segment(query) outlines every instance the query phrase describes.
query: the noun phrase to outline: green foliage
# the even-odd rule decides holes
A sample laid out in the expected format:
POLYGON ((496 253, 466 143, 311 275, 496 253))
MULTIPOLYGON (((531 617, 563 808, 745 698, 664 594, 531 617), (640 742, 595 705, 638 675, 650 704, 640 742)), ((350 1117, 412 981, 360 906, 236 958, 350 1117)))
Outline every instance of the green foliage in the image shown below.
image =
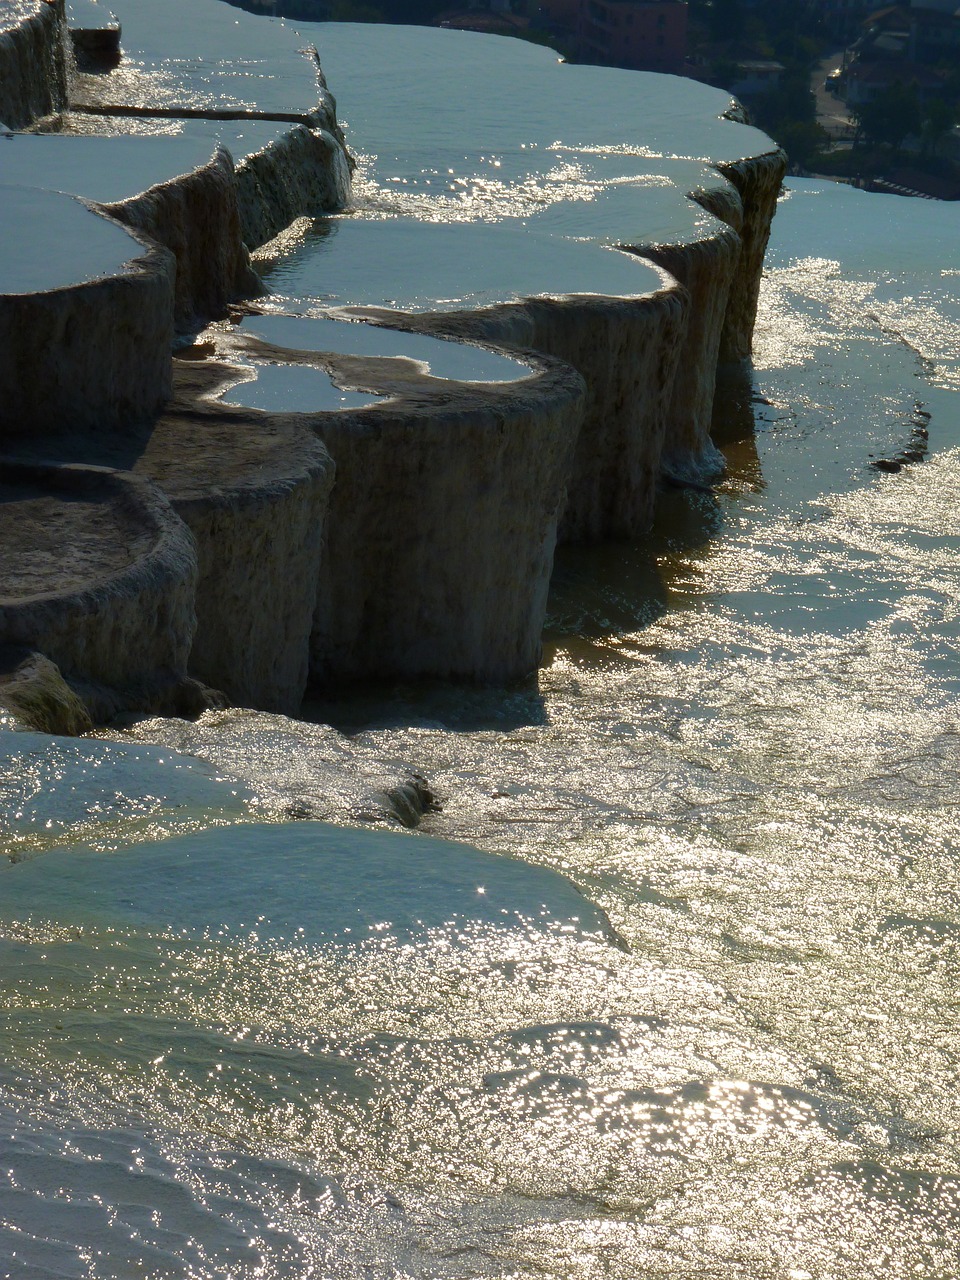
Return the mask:
POLYGON ((960 116, 957 103, 949 101, 943 97, 934 97, 924 106, 921 130, 921 151, 923 155, 935 155, 960 116))
POLYGON ((853 108, 859 133, 866 142, 881 146, 886 146, 895 152, 899 151, 907 137, 920 133, 923 117, 915 84, 905 85, 899 81, 876 95, 870 101, 853 108))
POLYGON ((814 121, 793 121, 781 125, 774 135, 777 141, 787 154, 789 163, 808 169, 830 145, 830 137, 826 130, 814 121))

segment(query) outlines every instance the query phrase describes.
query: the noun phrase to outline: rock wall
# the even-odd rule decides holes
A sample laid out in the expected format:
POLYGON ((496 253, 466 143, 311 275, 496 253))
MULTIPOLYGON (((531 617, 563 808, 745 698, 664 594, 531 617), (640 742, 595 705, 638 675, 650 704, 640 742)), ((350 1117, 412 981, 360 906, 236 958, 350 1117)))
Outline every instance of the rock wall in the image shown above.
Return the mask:
POLYGON ((661 270, 662 288, 638 297, 611 298, 583 295, 557 299, 535 298, 470 313, 443 314, 406 320, 411 327, 547 354, 574 367, 584 380, 587 395, 568 474, 559 537, 565 543, 636 537, 650 527, 655 502, 663 445, 669 422, 678 365, 684 349, 689 313, 689 296, 678 282, 661 270))
POLYGON ((330 455, 309 427, 291 415, 267 415, 222 406, 205 399, 237 371, 216 364, 177 362, 177 393, 136 465, 161 488, 196 540, 199 574, 196 598, 197 628, 188 663, 189 672, 240 704, 291 714, 299 708, 307 683, 311 633, 324 553, 324 531, 335 470, 330 455))
POLYGON ((233 160, 227 151, 219 146, 210 161, 195 171, 150 188, 142 194, 122 202, 102 205, 103 211, 170 250, 176 261, 174 323, 182 331, 194 328, 205 319, 223 314, 229 301, 260 291, 259 280, 251 269, 240 220, 233 160))
POLYGON ((538 300, 531 304, 534 320, 533 347, 568 361, 583 375, 589 391, 576 447, 560 531, 561 542, 586 542, 609 538, 633 538, 646 531, 652 521, 663 445, 668 425, 676 376, 689 322, 689 300, 677 283, 664 275, 664 288, 640 299, 538 300))
POLYGON ((17 437, 30 438, 62 430, 124 430, 155 415, 170 393, 175 261, 168 251, 147 240, 134 238, 130 248, 136 256, 116 275, 37 293, 0 294, 0 442, 17 437))
POLYGON ((258 248, 285 229, 299 216, 313 216, 343 207, 350 199, 350 169, 347 155, 341 141, 329 131, 296 126, 277 141, 245 158, 237 168, 237 192, 243 240, 250 249, 258 248))
POLYGON ((67 99, 67 75, 64 50, 64 0, 20 0, 15 8, 6 15, 0 10, 0 121, 11 128, 24 128, 39 117, 61 110, 67 99))
POLYGON ((0 634, 5 642, 39 650, 68 674, 115 687, 141 688, 175 681, 185 670, 195 627, 194 601, 198 566, 192 537, 154 486, 133 476, 95 468, 22 464, 0 461, 0 523, 3 527, 3 594, 0 598, 0 634), (62 564, 54 548, 70 547, 69 560, 62 564))
POLYGON ((722 333, 719 357, 721 363, 735 363, 748 358, 751 352, 764 257, 782 181, 786 171, 786 155, 778 150, 756 157, 744 159, 736 163, 718 165, 718 169, 733 183, 741 198, 743 213, 739 232, 742 246, 739 266, 734 277, 722 333))
MULTIPOLYGON (((109 278, 37 293, 0 295, 0 433, 21 452, 0 474, 1 553, 28 539, 26 567, 8 556, 10 592, 0 603, 0 639, 43 651, 74 683, 143 689, 181 682, 187 670, 244 704, 296 713, 308 679, 319 685, 384 676, 513 680, 536 667, 555 542, 637 537, 651 524, 660 474, 701 481, 720 465, 708 433, 718 363, 742 362, 749 354, 763 255, 785 162, 778 152, 717 166, 726 179, 690 194, 727 226, 687 243, 632 246, 656 271, 639 297, 545 296, 453 314, 375 313, 382 324, 496 345, 523 358, 533 372, 515 383, 475 384, 428 378, 408 360, 394 383, 344 357, 341 382, 388 398, 363 410, 297 414, 233 410, 213 397, 237 373, 198 344, 196 362, 177 361, 177 389, 170 404, 173 327, 186 332, 259 287, 247 256, 300 217, 342 207, 349 197, 351 167, 322 74, 317 109, 235 166, 222 147, 205 166, 102 209, 139 236, 137 259, 109 278), (23 456, 45 451, 48 459, 102 462, 116 471, 24 464, 23 456), (31 590, 29 576, 52 567, 48 590, 31 590), (31 503, 46 514, 28 527, 17 518, 31 503), (50 554, 51 530, 67 559, 50 554), (79 536, 75 520, 90 508, 79 536)), ((18 0, 16 39, 0 29, 0 115, 17 124, 64 104, 61 7, 18 0)), ((129 106, 130 114, 160 110, 149 103, 129 106)), ((250 119, 281 119, 251 108, 250 119)))
POLYGON ((643 255, 666 270, 684 286, 690 298, 688 322, 678 359, 678 370, 666 416, 667 424, 659 469, 676 478, 701 482, 723 471, 723 459, 710 437, 719 351, 729 309, 729 301, 740 266, 741 239, 733 229, 724 229, 712 237, 688 245, 666 246, 643 250, 643 255))
POLYGON ((555 367, 528 380, 479 390, 455 384, 443 395, 318 418, 316 428, 337 464, 311 649, 311 680, 318 684, 390 676, 457 678, 496 682, 518 679, 537 667, 559 516, 582 411, 582 384, 571 370, 555 367))

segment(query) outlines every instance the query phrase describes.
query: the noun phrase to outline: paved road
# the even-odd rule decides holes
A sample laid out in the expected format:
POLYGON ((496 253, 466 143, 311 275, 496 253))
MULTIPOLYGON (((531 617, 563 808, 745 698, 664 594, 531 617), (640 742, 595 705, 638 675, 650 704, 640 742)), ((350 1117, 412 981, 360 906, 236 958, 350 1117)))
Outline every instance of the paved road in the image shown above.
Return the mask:
POLYGON ((828 55, 818 63, 812 75, 811 86, 816 102, 817 121, 834 137, 851 136, 851 132, 855 125, 844 102, 824 88, 824 81, 830 72, 840 67, 844 50, 839 49, 828 55))

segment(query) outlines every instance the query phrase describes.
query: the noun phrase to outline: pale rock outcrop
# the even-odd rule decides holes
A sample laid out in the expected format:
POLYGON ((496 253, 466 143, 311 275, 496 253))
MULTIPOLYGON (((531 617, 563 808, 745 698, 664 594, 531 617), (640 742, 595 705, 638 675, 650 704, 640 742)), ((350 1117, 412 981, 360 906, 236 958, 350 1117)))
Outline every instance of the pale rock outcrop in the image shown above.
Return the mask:
MULTIPOLYGON (((10 595, 0 602, 0 638, 42 650, 100 717, 124 705, 172 706, 171 688, 200 708, 210 691, 185 679, 186 669, 243 703, 295 713, 306 685, 395 676, 511 680, 536 667, 555 542, 638 536, 650 525, 661 470, 696 481, 719 464, 708 435, 716 365, 749 355, 763 252, 784 167, 778 151, 740 160, 720 159, 691 197, 728 225, 709 229, 677 217, 652 244, 637 223, 631 293, 620 294, 616 271, 604 277, 610 296, 591 294, 591 270, 555 294, 552 281, 525 286, 531 297, 451 312, 431 293, 421 314, 368 309, 364 314, 411 332, 486 342, 523 360, 531 375, 514 382, 478 384, 429 377, 410 359, 286 351, 252 340, 217 339, 176 362, 176 392, 169 406, 172 328, 188 329, 259 287, 247 255, 300 217, 342 207, 349 197, 350 162, 315 51, 295 49, 283 28, 244 16, 229 26, 213 0, 168 0, 162 14, 145 0, 117 0, 137 55, 125 71, 81 80, 77 106, 84 111, 208 121, 255 121, 258 140, 235 165, 223 147, 206 164, 100 207, 140 235, 132 259, 100 278, 0 295, 0 430, 21 452, 107 464, 123 472, 9 463, 2 475, 0 517, 18 536, 0 537, 10 595), (246 357, 276 364, 313 364, 332 373, 336 386, 382 397, 363 409, 290 413, 236 409, 216 400, 246 357), (61 570, 50 541, 76 548, 61 570), (296 125, 275 137, 264 131, 273 120, 296 125), (29 555, 20 562, 12 552, 26 536, 29 555)), ((33 0, 6 0, 29 19, 62 33, 62 12, 33 0)), ((42 73, 47 101, 62 105, 61 52, 42 73)), ((10 108, 0 88, 0 115, 16 124, 38 110, 22 97, 10 108)), ((587 115, 595 110, 586 72, 570 80, 587 115)), ((548 276, 556 272, 556 240, 539 241, 548 276)))
MULTIPOLYGON (((323 551, 323 535, 334 468, 327 451, 307 424, 294 415, 264 415, 218 404, 212 394, 237 377, 237 370, 212 361, 176 360, 174 398, 154 423, 131 430, 129 434, 66 434, 19 446, 20 457, 43 450, 48 459, 95 461, 112 474, 160 492, 192 550, 196 566, 191 587, 191 631, 178 669, 240 704, 289 713, 299 708, 307 681, 310 639, 323 551)), ((131 703, 128 698, 111 701, 110 678, 100 665, 91 669, 79 659, 64 668, 72 681, 102 720, 131 703)), ((152 704, 155 711, 193 704, 194 711, 216 703, 206 688, 152 704)), ((26 631, 9 632, 0 613, 0 640, 25 642, 26 631)), ((35 646, 57 658, 39 638, 35 646)), ((137 705, 151 709, 143 697, 137 705)))
POLYGON ((313 216, 343 208, 350 198, 350 169, 347 155, 341 140, 328 130, 310 129, 302 125, 294 127, 268 146, 244 157, 237 167, 237 193, 243 239, 249 249, 258 248, 284 230, 300 216, 313 216))
POLYGON ((786 171, 786 154, 779 149, 764 154, 729 163, 720 163, 716 167, 736 188, 741 198, 743 212, 741 225, 737 229, 741 239, 740 263, 734 277, 725 320, 719 355, 720 363, 732 363, 747 359, 751 352, 764 257, 783 177, 786 171))
POLYGON ((563 542, 586 542, 609 538, 632 538, 646 531, 652 522, 663 445, 673 399, 674 386, 689 321, 688 297, 675 281, 664 273, 662 288, 637 299, 534 300, 529 304, 534 320, 533 347, 570 362, 582 375, 589 389, 568 486, 568 498, 558 535, 563 542))
POLYGON ((0 466, 0 638, 4 643, 24 645, 41 652, 67 674, 122 689, 168 683, 184 675, 195 628, 196 554, 191 535, 154 486, 130 475, 93 467, 32 465, 4 460, 0 466))
POLYGON ((0 8, 0 118, 11 128, 24 128, 37 118, 61 110, 67 98, 67 77, 64 53, 64 0, 7 0, 0 8))
MULTIPOLYGON (((27 292, 0 292, 0 440, 35 436, 63 429, 127 430, 132 422, 147 420, 166 400, 170 387, 175 265, 171 253, 123 227, 113 265, 104 277, 91 279, 27 292)), ((37 228, 16 219, 4 225, 5 251, 14 260, 19 251, 42 256, 46 249, 42 241, 27 244, 37 228)), ((94 228, 99 214, 81 209, 68 197, 37 191, 37 204, 60 206, 69 216, 62 225, 94 228)), ((15 189, 9 188, 7 202, 13 207, 15 189)), ((52 219, 53 234, 62 220, 52 219)), ((78 264, 84 259, 78 245, 78 264)))
POLYGON ((240 296, 260 292, 260 282, 250 267, 242 232, 233 159, 221 146, 205 165, 126 200, 101 206, 106 213, 168 248, 176 257, 175 324, 181 330, 189 329, 205 319, 222 314, 229 302, 240 296))

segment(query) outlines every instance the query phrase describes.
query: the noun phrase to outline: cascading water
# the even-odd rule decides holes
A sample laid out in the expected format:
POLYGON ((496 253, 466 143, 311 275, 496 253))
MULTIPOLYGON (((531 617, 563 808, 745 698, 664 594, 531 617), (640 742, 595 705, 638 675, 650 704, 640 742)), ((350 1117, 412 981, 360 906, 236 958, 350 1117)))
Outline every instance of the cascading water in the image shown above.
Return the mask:
POLYGON ((556 569, 538 681, 516 689, 380 688, 311 707, 312 722, 236 709, 186 721, 145 720, 89 740, 0 732, 4 867, 0 869, 0 1260, 9 1276, 358 1277, 811 1277, 952 1276, 960 1269, 960 1125, 956 1088, 960 738, 957 710, 960 319, 954 287, 957 208, 796 182, 780 207, 761 295, 753 384, 722 390, 715 424, 729 473, 716 491, 665 491, 651 538, 610 548, 565 548, 556 569), (421 835, 369 831, 398 802, 376 792, 409 768, 420 770, 421 835))

